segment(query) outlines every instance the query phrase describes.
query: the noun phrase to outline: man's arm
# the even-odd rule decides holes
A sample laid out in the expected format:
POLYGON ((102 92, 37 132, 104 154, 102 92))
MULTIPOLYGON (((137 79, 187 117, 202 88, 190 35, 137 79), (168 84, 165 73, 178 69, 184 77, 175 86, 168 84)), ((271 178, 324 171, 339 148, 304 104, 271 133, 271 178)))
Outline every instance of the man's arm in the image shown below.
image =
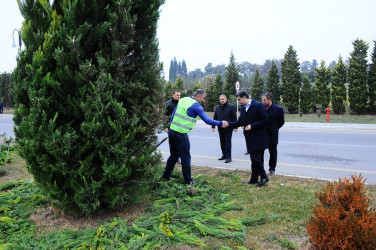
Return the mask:
POLYGON ((280 128, 284 125, 285 121, 284 116, 284 111, 282 107, 280 107, 279 114, 279 128, 280 128))
POLYGON ((206 124, 210 125, 219 126, 223 126, 223 122, 210 119, 204 111, 202 107, 199 103, 195 103, 188 109, 187 114, 192 117, 197 117, 197 114, 206 124))

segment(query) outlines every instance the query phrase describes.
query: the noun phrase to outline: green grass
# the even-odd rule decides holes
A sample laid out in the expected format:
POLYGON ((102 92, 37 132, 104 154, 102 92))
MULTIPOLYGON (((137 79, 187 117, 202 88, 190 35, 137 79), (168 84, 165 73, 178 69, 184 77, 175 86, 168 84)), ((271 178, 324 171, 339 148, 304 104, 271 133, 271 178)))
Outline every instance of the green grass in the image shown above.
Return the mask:
MULTIPOLYGON (((376 124, 376 115, 345 115, 331 114, 330 117, 330 123, 344 123, 365 124, 376 124)), ((285 114, 285 121, 288 122, 303 122, 322 123, 326 123, 326 114, 322 114, 319 118, 316 114, 305 114, 301 117, 297 114, 285 114)), ((211 118, 213 118, 214 114, 214 112, 207 112, 207 115, 211 118)))
MULTIPOLYGON (((60 249, 64 248, 85 249, 102 247, 113 248, 127 247, 132 250, 144 247, 154 248, 187 249, 268 249, 294 248, 307 249, 311 247, 306 231, 306 222, 311 215, 312 206, 318 202, 315 195, 327 181, 273 175, 266 187, 259 188, 254 185, 246 185, 241 182, 249 179, 250 172, 225 170, 193 166, 192 172, 197 185, 189 186, 181 184, 182 180, 181 168, 177 168, 173 173, 175 180, 155 183, 153 191, 140 205, 85 218, 75 217, 53 208, 48 199, 41 193, 25 170, 25 162, 15 153, 14 162, 8 166, 6 175, 0 178, 0 231, 0 249, 28 248, 49 249, 60 249)), ((371 207, 376 209, 376 185, 367 185, 367 194, 371 201, 371 207)), ((163 166, 156 170, 156 176, 161 173, 163 166)))

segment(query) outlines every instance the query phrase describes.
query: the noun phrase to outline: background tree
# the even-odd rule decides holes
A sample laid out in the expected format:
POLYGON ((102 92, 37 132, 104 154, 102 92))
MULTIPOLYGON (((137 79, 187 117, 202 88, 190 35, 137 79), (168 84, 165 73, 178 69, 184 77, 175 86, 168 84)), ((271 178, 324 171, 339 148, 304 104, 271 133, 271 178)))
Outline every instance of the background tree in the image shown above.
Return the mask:
POLYGON ((172 59, 170 63, 169 74, 169 81, 172 81, 170 82, 175 83, 176 79, 177 79, 178 71, 178 64, 175 56, 173 60, 172 59))
POLYGON ((236 92, 235 85, 236 81, 240 80, 240 76, 239 71, 240 73, 240 68, 236 65, 235 60, 235 58, 233 52, 231 52, 230 61, 226 68, 225 77, 226 81, 223 90, 224 94, 228 96, 228 97, 233 96, 235 96, 236 92))
POLYGON ((369 109, 371 113, 376 113, 376 41, 374 41, 374 45, 373 52, 371 56, 371 62, 369 72, 368 85, 369 89, 370 109, 369 109))
POLYGON ((206 91, 207 92, 207 96, 206 101, 207 105, 206 105, 210 111, 214 110, 214 108, 218 105, 219 101, 219 97, 222 93, 223 83, 222 76, 218 70, 213 82, 210 86, 206 91))
POLYGON ((165 96, 164 100, 166 101, 170 99, 171 99, 172 91, 174 90, 173 88, 173 84, 172 86, 171 81, 168 81, 165 85, 165 96))
POLYGON ((320 66, 321 67, 315 68, 315 80, 316 78, 315 85, 315 96, 316 104, 321 105, 323 109, 324 108, 328 107, 330 100, 330 90, 329 86, 331 77, 331 69, 330 69, 325 66, 325 62, 326 61, 322 60, 320 66))
POLYGON ((252 98, 258 101, 261 101, 262 99, 262 97, 261 97, 264 91, 264 82, 260 75, 259 70, 260 69, 256 68, 256 71, 254 75, 251 87, 251 94, 252 98))
POLYGON ((348 71, 349 91, 349 95, 350 107, 351 111, 357 114, 365 113, 367 109, 368 94, 367 87, 367 59, 366 61, 368 46, 364 40, 358 39, 352 43, 354 47, 354 51, 350 53, 350 62, 348 71))
POLYGON ((147 191, 154 175, 154 167, 160 163, 160 154, 156 154, 156 138, 154 128, 162 121, 163 95, 156 29, 162 0, 144 1, 140 0, 108 1, 54 1, 51 7, 48 1, 18 1, 21 12, 25 19, 22 29, 22 38, 26 47, 20 54, 15 74, 17 108, 14 119, 16 125, 15 132, 20 148, 21 155, 26 159, 28 169, 33 175, 38 185, 54 202, 55 206, 85 214, 108 208, 116 208, 130 202, 134 202, 147 191))
POLYGON ((297 54, 291 45, 290 45, 281 63, 281 69, 282 89, 283 107, 287 108, 288 112, 297 113, 299 105, 299 91, 301 84, 301 74, 299 68, 299 63, 297 58, 297 54))
POLYGON ((273 102, 277 104, 281 103, 280 102, 280 94, 281 96, 280 89, 280 77, 279 77, 277 65, 276 65, 274 59, 271 64, 271 66, 268 72, 266 79, 266 92, 268 92, 272 94, 273 96, 273 102))
POLYGON ((346 88, 345 84, 347 83, 347 67, 344 63, 341 56, 339 56, 338 62, 335 66, 333 71, 332 84, 332 103, 333 109, 336 114, 341 114, 345 112, 346 108, 346 88))
POLYGON ((9 107, 14 107, 14 96, 13 81, 13 77, 11 73, 5 73, 7 72, 0 74, 0 101, 2 101, 4 105, 4 107, 11 108, 9 107))
POLYGON ((311 82, 310 78, 308 76, 304 76, 302 80, 302 85, 300 91, 300 110, 302 113, 306 113, 310 112, 310 110, 313 104, 312 101, 313 100, 312 98, 313 94, 311 82))

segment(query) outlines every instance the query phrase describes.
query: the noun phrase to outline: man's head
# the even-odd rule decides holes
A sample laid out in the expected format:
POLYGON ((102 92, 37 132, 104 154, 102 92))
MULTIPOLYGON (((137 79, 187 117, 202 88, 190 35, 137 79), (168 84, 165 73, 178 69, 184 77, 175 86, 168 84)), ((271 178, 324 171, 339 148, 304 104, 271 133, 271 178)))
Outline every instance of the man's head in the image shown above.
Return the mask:
POLYGON ((180 99, 181 95, 181 94, 180 90, 173 90, 172 94, 172 98, 177 101, 180 99))
POLYGON ((219 100, 221 105, 225 105, 223 104, 227 103, 227 99, 226 95, 222 94, 221 96, 220 94, 219 100))
POLYGON ((195 98, 197 102, 201 103, 205 101, 206 100, 206 96, 207 94, 204 90, 200 89, 198 89, 194 92, 193 96, 194 100, 195 98))
POLYGON ((264 93, 262 96, 262 101, 265 107, 267 108, 271 106, 272 104, 272 94, 270 93, 264 93))
POLYGON ((236 93, 236 97, 240 105, 245 105, 249 103, 249 95, 245 90, 241 90, 236 93))

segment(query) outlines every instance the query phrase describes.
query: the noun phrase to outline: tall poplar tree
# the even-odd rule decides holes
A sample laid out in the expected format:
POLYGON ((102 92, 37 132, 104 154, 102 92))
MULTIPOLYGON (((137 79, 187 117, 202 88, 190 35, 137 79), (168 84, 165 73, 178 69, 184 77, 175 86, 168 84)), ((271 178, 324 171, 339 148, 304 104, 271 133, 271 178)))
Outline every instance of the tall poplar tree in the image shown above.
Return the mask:
POLYGON ((257 67, 251 83, 251 94, 252 98, 258 101, 261 101, 262 99, 263 90, 264 86, 264 82, 261 76, 260 75, 259 68, 257 67))
POLYGON ((302 80, 302 85, 300 89, 300 111, 303 113, 308 113, 310 110, 312 106, 313 97, 312 99, 313 94, 311 82, 310 78, 306 75, 305 75, 302 80))
POLYGON ((267 75, 266 80, 266 92, 268 92, 272 94, 273 96, 273 102, 277 104, 280 104, 280 97, 281 93, 280 88, 280 77, 278 73, 278 69, 276 64, 274 60, 273 60, 270 68, 267 75))
POLYGON ((326 67, 324 62, 326 61, 322 60, 320 66, 315 68, 315 90, 315 96, 316 104, 320 104, 322 108, 324 108, 328 107, 330 100, 330 91, 329 87, 331 76, 331 69, 326 67))
POLYGON ((235 85, 236 81, 240 81, 240 68, 236 65, 235 60, 235 58, 233 52, 231 52, 230 61, 226 68, 225 77, 225 84, 223 90, 224 94, 228 96, 226 97, 235 96, 236 92, 235 85))
POLYGON ((348 71, 349 91, 349 95, 350 107, 351 111, 357 114, 361 114, 366 112, 367 110, 368 93, 367 88, 367 62, 366 58, 367 56, 368 44, 364 40, 360 39, 356 39, 353 43, 354 49, 350 54, 350 62, 348 71))
POLYGON ((282 96, 283 104, 288 110, 288 112, 297 113, 299 105, 299 91, 301 84, 301 80, 300 65, 297 58, 297 53, 291 45, 290 45, 281 63, 281 68, 282 90, 282 96))
POLYGON ((370 108, 370 112, 375 113, 376 113, 376 41, 374 41, 374 45, 373 52, 371 56, 371 62, 369 72, 368 84, 369 90, 370 108))
POLYGON ((332 106, 335 114, 341 114, 345 112, 346 108, 346 88, 345 84, 347 83, 347 67, 344 63, 341 56, 340 55, 337 63, 334 68, 332 80, 332 106))
POLYGON ((22 37, 26 48, 20 53, 14 75, 16 86, 16 100, 18 104, 14 119, 16 125, 15 132, 20 148, 21 155, 25 158, 28 170, 33 174, 35 182, 54 203, 58 207, 84 214, 108 208, 118 208, 123 205, 135 201, 147 191, 154 174, 154 167, 160 163, 160 155, 156 153, 156 138, 154 129, 162 122, 163 112, 159 112, 163 107, 163 86, 160 78, 162 66, 159 62, 157 36, 156 29, 162 0, 134 0, 102 1, 54 0, 52 7, 47 0, 17 1, 24 19, 22 37))

